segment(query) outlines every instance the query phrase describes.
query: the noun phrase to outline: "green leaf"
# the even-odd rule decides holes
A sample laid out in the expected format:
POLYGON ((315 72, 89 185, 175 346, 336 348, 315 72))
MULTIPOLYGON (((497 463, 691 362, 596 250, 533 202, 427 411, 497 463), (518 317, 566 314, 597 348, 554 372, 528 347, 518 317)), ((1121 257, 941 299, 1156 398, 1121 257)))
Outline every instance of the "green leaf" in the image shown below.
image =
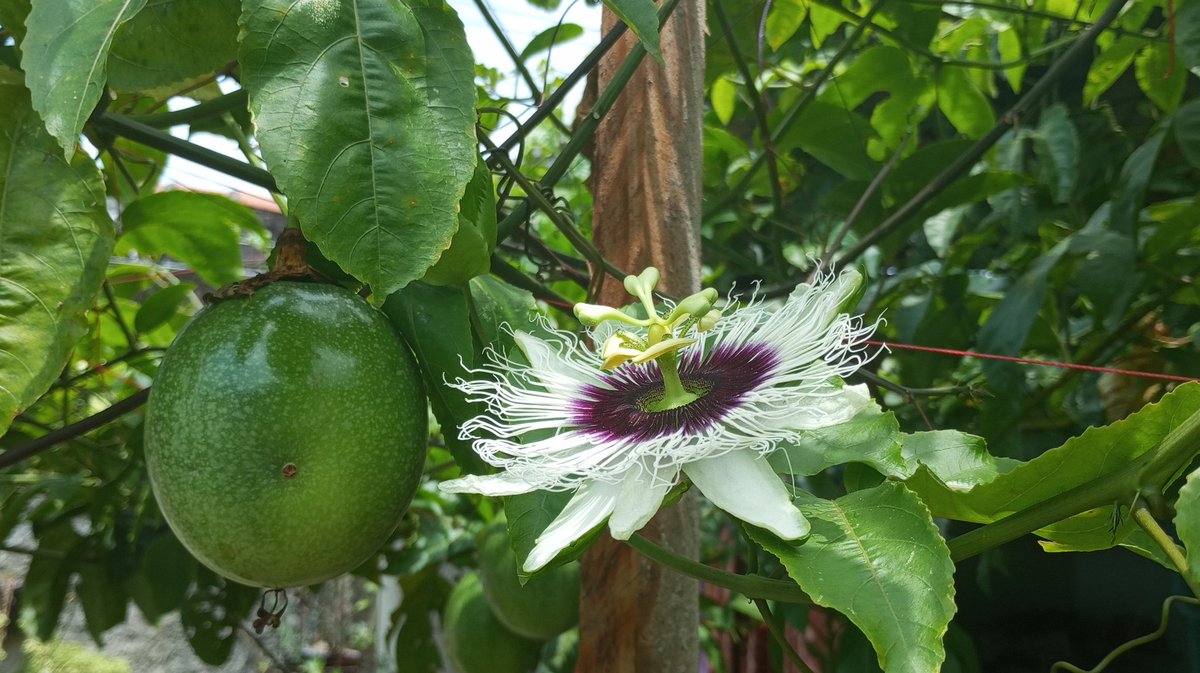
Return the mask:
POLYGON ((237 20, 241 9, 239 0, 147 0, 143 9, 118 29, 108 54, 108 84, 117 89, 131 91, 157 88, 182 83, 192 78, 214 73, 237 59, 237 20))
POLYGON ((120 255, 135 250, 145 256, 167 255, 186 264, 208 283, 214 286, 222 286, 242 279, 243 272, 240 238, 241 231, 263 231, 252 210, 223 196, 180 191, 150 193, 132 202, 122 213, 122 232, 115 249, 120 255))
POLYGON ((436 565, 419 573, 401 578, 399 583, 404 598, 391 616, 389 635, 395 634, 395 646, 398 670, 413 673, 439 673, 442 669, 442 659, 433 625, 432 617, 443 609, 452 587, 439 573, 436 565))
POLYGON ((1194 71, 1200 67, 1200 3, 1192 2, 1180 2, 1176 7, 1174 18, 1175 26, 1175 39, 1176 51, 1180 61, 1185 67, 1194 71))
POLYGON ((978 138, 990 131, 995 124, 995 116, 991 103, 963 68, 951 66, 942 66, 938 72, 937 81, 937 101, 938 107, 955 128, 961 133, 969 138, 978 138))
POLYGON ((1042 160, 1042 181, 1050 187, 1056 203, 1063 204, 1068 202, 1074 190, 1078 174, 1079 138, 1066 106, 1059 102, 1044 109, 1040 117, 1038 125, 1033 135, 1035 150, 1042 160))
POLYGON ((1112 211, 1110 216, 1111 228, 1118 233, 1132 235, 1136 228, 1139 212, 1142 208, 1146 192, 1166 136, 1166 129, 1160 129, 1149 136, 1144 143, 1133 151, 1122 166, 1112 200, 1112 211))
POLYGON ((127 590, 148 622, 156 624, 161 616, 180 608, 195 577, 197 562, 172 533, 167 530, 147 545, 138 570, 127 583, 127 590))
POLYGON ((1175 504, 1176 515, 1174 521, 1177 534, 1184 545, 1187 552, 1187 556, 1189 571, 1193 579, 1200 579, 1200 468, 1188 475, 1186 482, 1180 489, 1178 498, 1175 504))
POLYGON ((101 286, 113 243, 113 225, 107 213, 100 174, 88 156, 79 153, 69 164, 30 106, 29 96, 16 73, 0 66, 0 167, 0 275, 0 424, 0 435, 8 428, 13 418, 43 394, 63 370, 76 343, 86 334, 84 315, 101 286))
POLYGON ((1172 117, 1173 133, 1180 150, 1189 163, 1195 168, 1200 168, 1200 98, 1184 103, 1172 117))
POLYGON ((882 474, 902 478, 909 476, 913 470, 902 454, 899 424, 892 411, 884 412, 877 406, 872 405, 844 423, 819 429, 801 431, 797 439, 780 445, 779 450, 770 455, 769 462, 777 472, 801 475, 813 475, 834 466, 852 462, 869 465, 882 474))
POLYGON ((217 575, 203 566, 198 566, 195 583, 188 592, 181 609, 181 621, 185 634, 194 653, 203 661, 213 666, 221 665, 228 659, 239 636, 239 627, 246 619, 250 610, 260 599, 261 590, 235 583, 217 575))
POLYGON ((33 556, 23 581, 22 598, 22 620, 35 624, 35 635, 40 640, 46 641, 53 637, 70 585, 70 579, 74 566, 74 554, 83 542, 79 535, 73 531, 70 520, 61 519, 39 535, 38 550, 44 553, 33 556))
POLYGON ((901 484, 886 482, 874 488, 854 492, 831 502, 802 492, 795 502, 812 524, 812 532, 805 542, 784 542, 764 530, 748 528, 750 537, 780 559, 789 574, 817 604, 839 610, 863 631, 874 647, 881 667, 889 673, 932 673, 939 671, 946 654, 942 641, 955 610, 953 572, 949 551, 921 500, 901 484))
POLYGON ((877 170, 877 164, 867 155, 867 143, 876 136, 875 131, 861 115, 837 105, 820 101, 815 101, 807 106, 778 148, 784 151, 797 147, 851 180, 869 180, 877 170))
POLYGON ((802 0, 776 0, 770 7, 765 26, 766 39, 772 50, 777 51, 795 34, 803 23, 807 13, 808 3, 802 0))
POLYGON ((1130 66, 1138 49, 1144 44, 1139 38, 1119 37, 1093 60, 1086 77, 1086 83, 1083 89, 1083 101, 1086 106, 1090 106, 1118 80, 1130 66))
POLYGON ((328 258, 384 296, 423 276, 447 247, 457 226, 457 209, 476 163, 474 63, 459 18, 441 0, 414 0, 404 5, 390 0, 360 0, 298 4, 287 0, 248 0, 244 3, 240 52, 243 77, 262 152, 306 235, 328 258))
POLYGON ((722 124, 727 125, 733 118, 737 102, 737 85, 731 78, 723 76, 714 80, 710 88, 710 99, 714 113, 722 124))
POLYGON ((1171 47, 1168 42, 1150 42, 1135 56, 1135 73, 1138 84, 1147 97, 1161 110, 1168 113, 1173 112, 1179 107, 1186 83, 1186 71, 1182 68, 1173 66, 1170 61, 1171 47))
POLYGON ((532 56, 578 38, 583 35, 584 31, 582 27, 573 23, 565 23, 556 25, 541 32, 532 38, 520 54, 520 60, 525 61, 532 56))
POLYGON ((1019 462, 1011 459, 995 457, 988 453, 985 441, 980 437, 952 430, 941 430, 903 435, 903 453, 906 459, 919 464, 924 472, 946 488, 955 491, 966 491, 978 485, 989 483, 1002 474, 1014 468, 1019 462))
MULTIPOLYGON (((1094 427, 1029 461, 1008 469, 989 481, 979 483, 968 490, 951 490, 921 470, 907 482, 937 516, 980 523, 990 523, 1120 469, 1144 453, 1154 448, 1171 432, 1200 407, 1200 383, 1189 383, 1180 386, 1160 400, 1119 421, 1103 427, 1094 427)), ((1056 531, 1061 532, 1064 545, 1102 550, 1125 542, 1114 528, 1113 506, 1105 506, 1036 532, 1057 542, 1056 531)), ((1133 536, 1130 546, 1138 546, 1137 537, 1133 536)))
POLYGON ((98 646, 104 646, 102 634, 125 620, 128 600, 111 558, 98 562, 83 563, 78 567, 79 581, 74 588, 84 613, 86 626, 89 633, 98 646))
MULTIPOLYGON (((979 336, 979 349, 984 352, 1009 356, 1016 355, 1024 344, 1037 317, 1046 293, 1049 274, 1069 247, 1070 239, 1065 239, 1049 251, 1041 255, 1017 281, 1006 289, 1003 297, 981 328, 979 336)), ((1006 370, 1004 364, 990 361, 984 365, 984 371, 995 384, 1006 370)))
POLYGON ((472 449, 469 443, 459 439, 458 430, 462 423, 480 413, 481 409, 468 401, 465 393, 449 386, 446 382, 471 377, 468 368, 473 368, 476 362, 475 344, 472 336, 468 298, 462 287, 437 287, 416 281, 390 297, 384 302, 383 310, 393 325, 403 336, 414 353, 423 373, 433 410, 440 424, 448 448, 463 471, 469 473, 486 473, 488 468, 472 449))
POLYGON ((468 184, 459 207, 459 225, 447 249, 421 280, 426 283, 436 285, 464 284, 472 278, 489 272, 491 267, 491 256, 496 244, 496 199, 492 175, 485 162, 481 158, 476 166, 472 179, 468 184))
POLYGON ((190 293, 195 289, 194 285, 187 283, 179 283, 159 290, 147 297, 138 310, 134 320, 134 327, 138 333, 147 333, 167 322, 178 313, 179 304, 186 300, 190 293))
POLYGON ((106 80, 106 66, 108 51, 118 27, 141 10, 147 0, 55 0, 34 3, 26 22, 27 33, 22 45, 22 67, 26 74, 33 106, 68 159, 74 154, 84 124, 98 102, 106 80))
POLYGON ((562 511, 573 496, 574 492, 548 491, 536 491, 530 493, 503 497, 504 507, 509 534, 517 562, 522 583, 529 578, 578 559, 595 541, 606 527, 606 522, 602 522, 590 531, 577 539, 556 556, 554 560, 532 575, 526 574, 523 565, 528 555, 535 545, 537 538, 562 511))
POLYGON ((655 3, 651 0, 603 0, 605 6, 624 22, 637 37, 646 51, 658 61, 662 61, 659 44, 659 24, 655 3))
POLYGON ((470 290, 480 330, 481 342, 495 345, 511 344, 511 339, 502 328, 505 324, 512 329, 537 334, 542 330, 536 303, 533 297, 529 292, 515 288, 491 276, 479 276, 470 281, 470 290))
MULTIPOLYGON (((1022 40, 1022 30, 1001 30, 997 36, 997 43, 1000 59, 1005 62, 1014 62, 1019 60, 1025 55, 1022 40)), ((1025 73, 1028 67, 1027 62, 1004 69, 1004 74, 1014 92, 1020 93, 1025 73)))

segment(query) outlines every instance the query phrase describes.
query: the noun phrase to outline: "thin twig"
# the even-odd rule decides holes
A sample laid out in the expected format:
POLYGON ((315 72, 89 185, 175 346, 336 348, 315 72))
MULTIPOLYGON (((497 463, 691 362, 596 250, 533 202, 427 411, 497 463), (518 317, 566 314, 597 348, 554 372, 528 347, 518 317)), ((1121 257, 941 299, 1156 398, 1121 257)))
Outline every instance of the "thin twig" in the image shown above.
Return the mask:
POLYGON ((113 421, 145 404, 149 397, 150 389, 147 388, 136 392, 124 399, 111 405, 106 409, 84 419, 51 432, 28 443, 8 450, 0 454, 0 469, 4 469, 38 454, 60 443, 73 439, 113 421))

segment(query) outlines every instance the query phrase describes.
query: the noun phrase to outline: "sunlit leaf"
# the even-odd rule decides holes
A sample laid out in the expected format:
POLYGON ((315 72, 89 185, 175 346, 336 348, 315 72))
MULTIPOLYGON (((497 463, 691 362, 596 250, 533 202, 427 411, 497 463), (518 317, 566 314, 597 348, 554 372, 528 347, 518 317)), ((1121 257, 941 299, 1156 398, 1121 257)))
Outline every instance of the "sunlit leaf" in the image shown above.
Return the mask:
POLYGON ((750 537, 780 559, 789 574, 816 603, 840 611, 864 632, 874 647, 881 667, 888 673, 932 673, 939 671, 946 654, 942 641, 955 610, 953 572, 949 551, 922 502, 902 485, 888 481, 874 488, 856 491, 831 502, 802 492, 795 502, 812 524, 812 532, 806 540, 786 543, 765 531, 749 527, 750 537))
POLYGON ((990 101, 971 79, 964 68, 944 66, 938 71, 937 84, 937 103, 940 110, 959 132, 970 138, 977 138, 988 132, 995 124, 995 115, 990 101))
POLYGON ((659 45, 659 24, 655 3, 651 0, 603 0, 605 6, 624 22, 638 38, 648 54, 661 61, 661 57, 659 45))
POLYGON ((1147 97, 1160 109, 1165 112, 1173 112, 1178 108, 1184 93, 1187 71, 1171 61, 1171 46, 1168 42, 1158 43, 1152 42, 1143 47, 1135 58, 1135 73, 1138 84, 1147 97))
POLYGON ((44 393, 65 367, 72 349, 85 333, 84 314, 99 291, 113 243, 113 225, 107 212, 100 175, 93 162, 81 153, 68 163, 31 108, 28 95, 16 73, 0 67, 0 167, 0 242, 0 372, 0 435, 7 429, 13 418, 44 393))
POLYGON ((766 20, 765 31, 767 42, 773 50, 778 51, 797 31, 803 23, 806 17, 809 3, 798 0, 778 0, 770 5, 770 9, 766 20))
POLYGON ((720 77, 712 82, 709 95, 713 110, 721 124, 728 124, 733 117, 737 101, 737 85, 730 77, 720 77))
POLYGON ((1184 545, 1187 552, 1189 570, 1193 579, 1200 579, 1200 468, 1189 474, 1185 484, 1180 489, 1178 499, 1175 504, 1176 515, 1174 520, 1177 534, 1184 545))
POLYGON ((27 33, 22 45, 22 67, 26 74, 33 105, 68 159, 74 154, 81 130, 97 103, 106 80, 107 55, 117 29, 142 9, 147 0, 56 0, 35 3, 26 20, 27 33))
POLYGON ((253 211, 223 196, 181 191, 148 193, 134 201, 122 212, 122 232, 117 244, 117 252, 124 253, 135 250, 143 255, 154 257, 166 255, 185 263, 210 285, 220 286, 243 279, 241 240, 242 231, 261 232, 262 228, 253 211))
POLYGON ((551 49, 556 46, 579 38, 584 32, 581 26, 571 23, 562 23, 547 29, 534 36, 521 52, 519 57, 523 61, 527 60, 532 56, 551 49))
POLYGON ((796 439, 780 445, 779 450, 770 455, 770 465, 778 472, 802 475, 812 475, 834 466, 852 462, 866 464, 885 475, 902 478, 911 474, 912 468, 901 453, 901 435, 898 422, 892 412, 883 412, 875 405, 864 410, 846 422, 824 428, 800 431, 796 439))
POLYGON ((457 227, 457 209, 476 162, 474 64, 459 18, 442 1, 418 0, 405 4, 384 0, 294 3, 287 0, 248 0, 244 5, 240 53, 243 78, 263 155, 307 237, 331 260, 384 296, 425 274, 445 249, 457 227))

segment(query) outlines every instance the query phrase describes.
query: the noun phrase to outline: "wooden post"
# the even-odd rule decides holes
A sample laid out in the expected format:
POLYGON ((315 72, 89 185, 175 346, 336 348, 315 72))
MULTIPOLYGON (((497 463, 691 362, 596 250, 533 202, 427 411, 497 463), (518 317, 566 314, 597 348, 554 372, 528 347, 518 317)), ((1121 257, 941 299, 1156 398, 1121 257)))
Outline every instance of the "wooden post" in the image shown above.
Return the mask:
MULTIPOLYGON (((704 44, 704 1, 682 0, 662 33, 663 66, 648 57, 597 131, 592 156, 592 189, 594 197, 594 241, 603 255, 632 274, 654 265, 662 274, 661 290, 680 296, 699 290, 700 274, 699 231, 701 211, 704 44)), ((699 665, 697 583, 642 558, 629 547, 605 537, 583 558, 580 655, 575 673, 697 673, 699 665)), ((641 533, 678 553, 694 558, 698 552, 696 506, 690 497, 679 504, 661 511, 641 533)), ((632 46, 634 38, 629 34, 599 65, 599 87, 602 91, 632 46)), ((609 278, 599 299, 603 304, 622 305, 630 301, 620 283, 609 278)), ((606 9, 603 22, 605 32, 619 20, 606 9)))

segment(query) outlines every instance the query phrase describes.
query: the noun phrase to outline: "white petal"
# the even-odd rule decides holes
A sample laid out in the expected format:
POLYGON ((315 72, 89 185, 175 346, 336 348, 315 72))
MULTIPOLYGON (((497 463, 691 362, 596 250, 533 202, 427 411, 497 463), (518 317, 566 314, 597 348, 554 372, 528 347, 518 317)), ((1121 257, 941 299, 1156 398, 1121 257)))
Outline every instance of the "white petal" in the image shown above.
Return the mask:
POLYGON ((538 485, 531 484, 509 472, 501 472, 493 475, 468 475, 458 478, 441 482, 438 487, 444 492, 451 493, 476 493, 491 496, 506 496, 526 493, 540 489, 538 485))
POLYGON ((766 529, 786 540, 798 539, 807 535, 810 529, 809 523, 791 501, 785 486, 769 466, 767 460, 748 450, 738 450, 718 457, 701 460, 685 465, 683 470, 704 495, 717 506, 741 520, 766 529))
POLYGON ((613 539, 626 540, 635 532, 644 527, 659 509, 665 496, 674 484, 679 468, 664 469, 656 471, 652 468, 630 470, 622 483, 616 506, 609 520, 609 527, 613 539))
POLYGON ((620 485, 597 481, 592 481, 581 486, 563 510, 537 539, 534 547, 530 552, 523 565, 524 571, 533 573, 550 562, 563 550, 603 521, 612 513, 617 503, 620 491, 620 485))
POLYGON ((848 421, 869 405, 873 403, 865 384, 851 385, 839 387, 830 384, 825 391, 818 394, 811 394, 803 398, 802 406, 790 408, 779 413, 764 414, 775 421, 764 420, 763 424, 775 428, 785 428, 797 430, 811 430, 832 426, 848 421))
POLYGON ((579 380, 579 375, 572 370, 563 354, 548 342, 521 331, 515 331, 513 336, 517 344, 530 362, 531 368, 535 374, 551 373, 572 380, 579 380))

